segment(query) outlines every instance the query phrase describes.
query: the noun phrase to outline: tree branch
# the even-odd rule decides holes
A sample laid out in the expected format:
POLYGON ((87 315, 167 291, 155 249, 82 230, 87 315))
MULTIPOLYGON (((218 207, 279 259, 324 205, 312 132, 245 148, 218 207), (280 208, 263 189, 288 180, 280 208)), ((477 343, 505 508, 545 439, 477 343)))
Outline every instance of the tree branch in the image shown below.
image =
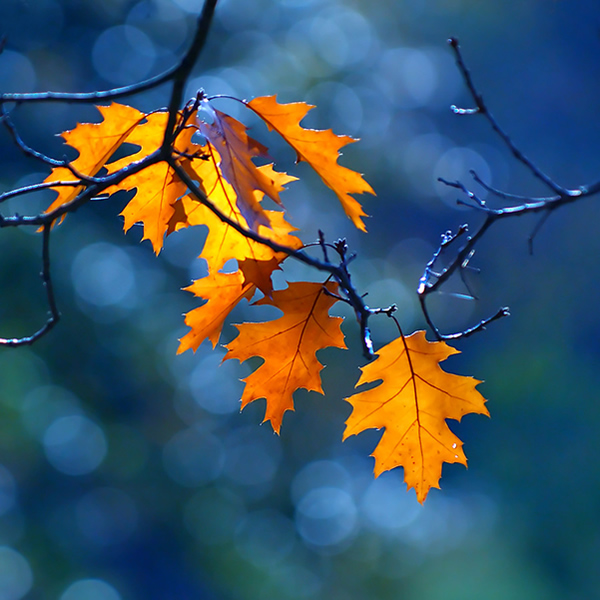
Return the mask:
POLYGON ((217 0, 205 0, 205 2, 197 23, 196 33, 189 49, 173 73, 173 87, 168 107, 169 117, 163 140, 163 149, 166 150, 171 144, 173 140, 173 131, 175 126, 177 113, 182 103, 183 91, 192 69, 205 45, 211 25, 217 0))
POLYGON ((23 103, 56 102, 81 103, 95 103, 105 100, 111 100, 136 94, 155 88, 173 79, 178 78, 187 73, 183 81, 185 82, 205 43, 217 0, 205 0, 201 14, 199 18, 195 36, 188 50, 178 63, 162 73, 141 82, 107 90, 82 93, 49 92, 31 93, 0 93, 0 105, 10 102, 23 103))
POLYGON ((524 155, 494 118, 474 84, 471 74, 465 63, 457 39, 451 38, 449 43, 455 54, 458 67, 476 106, 472 109, 465 109, 452 106, 450 110, 459 115, 482 114, 516 159, 527 167, 534 177, 540 180, 556 194, 552 196, 537 198, 511 194, 492 187, 485 183, 472 171, 475 181, 496 197, 521 203, 500 208, 491 208, 462 182, 439 179, 444 184, 458 189, 468 198, 469 202, 458 199, 458 203, 484 214, 485 218, 478 230, 471 236, 462 237, 467 231, 467 225, 462 225, 456 234, 446 232, 438 249, 427 264, 419 282, 417 292, 424 316, 437 339, 455 340, 472 334, 483 329, 490 323, 509 314, 507 307, 501 308, 492 316, 465 330, 450 334, 442 334, 435 324, 429 313, 426 302, 427 296, 439 290, 450 279, 453 274, 464 269, 474 252, 476 245, 494 223, 503 219, 535 213, 543 213, 544 217, 536 226, 529 239, 530 250, 533 238, 551 212, 561 207, 600 192, 600 181, 573 189, 568 189, 556 183, 524 155), (450 246, 459 248, 450 262, 442 269, 438 271, 434 268, 440 257, 450 246), (455 241, 460 239, 465 241, 460 245, 455 241))
POLYGON ((32 344, 51 330, 58 322, 60 318, 60 314, 57 307, 50 271, 50 251, 49 246, 50 242, 51 224, 48 223, 43 226, 42 251, 42 268, 41 277, 46 291, 46 295, 50 316, 44 325, 32 335, 19 338, 0 338, 0 346, 15 347, 32 344))
POLYGON ((461 115, 482 114, 487 120, 515 157, 519 161, 525 165, 535 177, 539 179, 554 192, 559 195, 568 195, 570 192, 556 183, 544 173, 530 160, 523 153, 512 141, 506 133, 499 125, 487 107, 482 96, 477 90, 474 84, 469 70, 466 66, 461 53, 457 38, 450 38, 448 42, 454 52, 457 64, 467 86, 476 105, 476 109, 462 109, 455 106, 451 106, 451 110, 456 114, 461 115))

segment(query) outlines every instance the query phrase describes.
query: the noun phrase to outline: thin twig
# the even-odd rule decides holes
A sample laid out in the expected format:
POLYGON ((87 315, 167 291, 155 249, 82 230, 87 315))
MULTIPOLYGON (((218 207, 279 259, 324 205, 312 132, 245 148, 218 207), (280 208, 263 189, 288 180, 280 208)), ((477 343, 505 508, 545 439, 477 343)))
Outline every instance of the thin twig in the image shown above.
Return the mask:
POLYGON ((8 191, 0 194, 0 203, 4 202, 9 199, 20 195, 24 195, 57 187, 79 187, 82 182, 80 181, 55 181, 51 182, 44 182, 23 187, 8 191))
POLYGON ((451 110, 456 114, 462 115, 467 114, 482 114, 488 121, 494 130, 504 142, 516 159, 526 166, 535 177, 539 179, 554 192, 561 196, 569 195, 572 191, 566 189, 559 185, 543 172, 530 160, 525 155, 512 141, 505 131, 500 127, 485 103, 483 97, 477 90, 472 80, 471 73, 464 62, 457 38, 450 38, 448 42, 454 52, 457 64, 462 74, 466 84, 476 105, 476 110, 470 109, 462 109, 452 106, 451 110))
POLYGON ((474 171, 470 171, 475 181, 497 197, 513 201, 520 201, 517 205, 500 208, 491 208, 471 190, 459 180, 454 182, 439 178, 441 182, 462 191, 472 202, 458 201, 485 214, 485 219, 475 234, 466 237, 450 262, 442 270, 436 270, 435 266, 443 251, 466 231, 467 227, 463 225, 455 235, 445 233, 440 246, 426 266, 423 274, 420 279, 417 291, 423 314, 428 324, 438 339, 457 339, 468 336, 485 328, 486 325, 508 314, 508 308, 501 308, 492 316, 483 320, 475 326, 453 334, 442 334, 431 318, 426 303, 427 296, 439 290, 457 270, 463 271, 472 256, 476 245, 494 223, 500 220, 527 214, 543 213, 543 217, 537 224, 529 238, 528 244, 530 249, 535 236, 551 212, 560 207, 600 192, 600 181, 574 189, 569 189, 562 187, 545 174, 517 148, 489 111, 481 95, 475 87, 471 74, 464 61, 457 40, 453 38, 448 42, 454 51, 459 69, 476 105, 476 109, 459 109, 453 105, 452 111, 459 115, 482 114, 512 153, 537 178, 544 182, 556 195, 538 198, 510 194, 492 187, 481 180, 474 171))
POLYGON ((1 106, 1 120, 14 142, 26 156, 36 159, 52 167, 64 166, 64 161, 60 161, 52 158, 28 146, 22 139, 18 133, 16 127, 12 121, 4 106, 1 106))
POLYGON ((519 195, 506 192, 496 188, 483 181, 474 170, 470 170, 470 173, 476 183, 480 185, 488 192, 500 198, 517 202, 523 202, 535 200, 536 201, 544 201, 557 200, 559 196, 531 198, 531 196, 519 195))
POLYGON ((324 259, 325 262, 329 262, 327 247, 325 240, 324 232, 320 229, 318 231, 318 242, 322 250, 324 259))
MULTIPOLYGON (((478 207, 483 209, 487 208, 484 200, 480 199, 475 193, 467 188, 462 182, 458 181, 450 181, 445 179, 441 177, 438 177, 438 181, 449 187, 451 187, 459 189, 472 200, 473 200, 478 207)), ((468 207, 473 207, 473 205, 459 200, 458 203, 468 207)))
POLYGON ((182 103, 183 91, 192 70, 201 52, 205 45, 211 25, 217 2, 217 0, 205 0, 201 14, 199 16, 195 35, 188 51, 172 74, 173 83, 173 87, 168 107, 169 116, 163 139, 163 150, 167 150, 171 145, 174 139, 173 131, 175 127, 178 110, 182 103))
POLYGON ((45 324, 32 335, 16 338, 0 338, 0 345, 11 347, 15 347, 32 344, 49 332, 60 320, 60 314, 57 307, 50 271, 50 251, 49 246, 50 242, 51 224, 48 223, 43 226, 42 251, 42 269, 41 276, 46 292, 46 297, 50 315, 45 324))

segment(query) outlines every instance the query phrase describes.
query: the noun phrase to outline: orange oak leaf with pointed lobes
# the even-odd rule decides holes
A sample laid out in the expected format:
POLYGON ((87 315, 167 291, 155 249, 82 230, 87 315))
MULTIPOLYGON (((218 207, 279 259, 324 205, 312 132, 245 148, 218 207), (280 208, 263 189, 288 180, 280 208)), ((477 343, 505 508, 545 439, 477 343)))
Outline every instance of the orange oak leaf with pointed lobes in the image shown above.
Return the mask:
POLYGON ((284 313, 280 318, 270 322, 237 324, 239 335, 226 346, 228 352, 224 359, 237 359, 242 362, 254 356, 263 357, 264 363, 244 380, 246 385, 242 397, 242 408, 254 401, 262 398, 266 399, 265 421, 270 421, 275 432, 279 433, 284 413, 294 409, 293 394, 299 388, 323 393, 320 374, 323 366, 316 357, 317 350, 329 347, 346 348, 340 326, 343 318, 329 316, 328 311, 337 300, 325 291, 336 294, 337 284, 330 282, 324 284, 307 282, 293 282, 284 290, 274 291, 272 299, 265 297, 254 304, 275 306, 284 313))
MULTIPOLYGON (((164 237, 170 230, 169 225, 174 214, 176 201, 187 192, 187 187, 175 174, 172 168, 165 162, 158 162, 126 178, 118 184, 105 189, 107 193, 136 188, 136 194, 124 208, 120 215, 124 217, 124 231, 126 232, 135 224, 139 222, 143 223, 144 231, 142 239, 148 239, 152 244, 154 251, 158 256, 163 246, 164 237)), ((138 126, 125 141, 141 147, 136 153, 117 160, 106 166, 110 174, 149 155, 161 146, 168 119, 168 113, 163 111, 148 114, 146 122, 138 126)), ((173 146, 176 151, 192 156, 203 147, 190 141, 195 133, 195 128, 187 127, 178 135, 173 146)), ((183 155, 177 160, 183 164, 192 160, 183 155)))
POLYGON ((356 386, 381 380, 381 385, 346 398, 354 409, 346 422, 344 439, 370 428, 386 429, 372 455, 375 459, 375 477, 388 470, 402 465, 408 489, 415 488, 418 501, 423 503, 431 487, 439 488, 443 462, 467 464, 461 441, 447 426, 445 419, 460 420, 463 415, 470 413, 489 414, 485 406, 485 400, 475 388, 481 381, 468 377, 447 373, 440 368, 439 363, 459 351, 442 342, 428 342, 423 331, 418 331, 409 336, 401 336, 379 350, 377 359, 361 368, 362 374, 356 386))
POLYGON ((243 274, 239 271, 232 273, 225 273, 217 272, 195 281, 191 285, 184 289, 206 300, 205 304, 188 312, 185 318, 185 323, 192 329, 180 340, 177 355, 191 349, 195 352, 205 339, 209 339, 214 348, 219 341, 225 319, 240 301, 245 298, 249 300, 254 294, 256 287, 251 283, 245 282, 243 274))
POLYGON ((367 231, 361 217, 367 216, 359 202, 350 195, 352 194, 375 193, 369 184, 363 179, 362 175, 337 163, 342 147, 357 140, 349 136, 338 136, 331 130, 312 130, 301 127, 300 123, 305 116, 314 106, 301 102, 285 104, 278 103, 275 96, 257 97, 246 104, 265 122, 269 129, 277 131, 296 152, 298 162, 305 161, 316 171, 326 185, 334 191, 341 203, 347 215, 358 229, 367 231))
POLYGON ((259 169, 252 159, 258 157, 268 157, 268 149, 248 135, 246 126, 232 117, 215 109, 205 99, 202 110, 197 113, 208 112, 214 121, 210 123, 198 119, 199 130, 217 151, 219 159, 218 166, 223 176, 235 191, 237 205, 249 228, 256 231, 259 225, 269 226, 270 222, 255 193, 259 191, 281 205, 279 194, 281 190, 276 181, 269 176, 267 171, 259 169))
MULTIPOLYGON (((208 232, 204 247, 200 257, 206 260, 212 273, 220 270, 227 261, 234 258, 240 261, 251 259, 255 261, 269 261, 275 257, 279 262, 287 255, 283 253, 277 253, 267 246, 250 239, 219 219, 213 212, 189 194, 180 199, 176 208, 175 220, 179 221, 172 224, 173 229, 195 225, 204 225, 208 227, 208 232)), ((196 180, 200 181, 207 196, 220 212, 246 229, 247 225, 236 202, 235 190, 222 176, 214 160, 197 160, 184 165, 189 175, 196 180)), ((302 246, 302 242, 290 233, 297 230, 286 221, 282 212, 266 210, 265 214, 269 221, 269 227, 259 225, 257 233, 288 248, 297 249, 302 246)), ((273 181, 278 192, 283 191, 285 185, 297 178, 273 170, 273 166, 269 164, 257 168, 273 181)), ((262 191, 254 191, 255 198, 259 203, 263 197, 262 191)))
MULTIPOLYGON (((78 124, 74 129, 61 134, 66 143, 78 151, 80 155, 70 163, 79 174, 95 177, 114 153, 139 125, 146 115, 134 108, 116 103, 107 106, 96 106, 104 119, 99 123, 90 123, 78 124)), ((45 212, 50 212, 56 208, 71 201, 83 190, 83 186, 73 187, 62 187, 52 188, 59 194, 45 212)), ((66 167, 55 167, 44 182, 67 181, 75 181, 79 179, 66 167)))

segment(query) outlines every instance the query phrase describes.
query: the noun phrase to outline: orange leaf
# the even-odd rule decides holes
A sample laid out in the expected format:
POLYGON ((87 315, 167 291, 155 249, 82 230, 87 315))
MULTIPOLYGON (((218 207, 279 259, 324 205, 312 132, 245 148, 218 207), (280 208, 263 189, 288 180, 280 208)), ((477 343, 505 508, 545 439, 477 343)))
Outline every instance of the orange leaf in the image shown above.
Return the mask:
POLYGON ((349 194, 375 193, 370 185, 363 179, 362 175, 337 163, 340 148, 357 140, 351 137, 335 135, 331 130, 314 130, 302 128, 299 123, 313 106, 303 102, 284 104, 279 104, 274 95, 256 98, 246 104, 267 124, 269 129, 277 131, 296 152, 298 161, 306 161, 316 171, 326 185, 335 192, 347 215, 358 229, 367 231, 361 219, 365 214, 360 203, 349 194))
POLYGON ((263 298, 255 304, 275 306, 285 313, 278 320, 261 323, 246 323, 238 325, 239 335, 227 345, 228 353, 224 359, 238 359, 241 363, 253 356, 261 356, 265 362, 245 380, 246 384, 242 398, 242 408, 259 398, 266 398, 266 412, 264 421, 270 421, 275 432, 279 433, 284 412, 293 409, 293 393, 301 388, 322 393, 320 373, 323 367, 316 357, 316 351, 328 347, 346 348, 340 326, 342 318, 329 316, 328 310, 337 301, 325 292, 325 288, 335 294, 338 285, 331 282, 326 284, 303 282, 289 283, 286 289, 273 292, 273 299, 263 298))
POLYGON ((346 399, 354 408, 346 423, 345 438, 371 428, 386 428, 372 455, 375 459, 375 476, 398 466, 403 466, 407 488, 415 488, 418 501, 423 503, 431 487, 439 487, 443 462, 467 464, 461 440, 453 434, 444 420, 448 418, 458 420, 467 413, 489 414, 485 406, 485 400, 475 388, 481 382, 473 378, 446 373, 439 367, 439 363, 458 351, 443 342, 427 342, 424 331, 418 331, 410 336, 398 338, 381 349, 376 360, 362 368, 362 374, 356 386, 382 379, 377 387, 356 394, 346 399))
POLYGON ((193 293, 197 296, 206 299, 207 303, 187 313, 184 322, 192 329, 181 339, 177 354, 182 353, 191 348, 196 351, 205 339, 209 339, 214 347, 218 343, 224 322, 228 315, 243 298, 250 299, 256 289, 253 284, 244 282, 244 277, 240 270, 234 273, 214 273, 196 281, 191 285, 184 289, 193 293))
POLYGON ((253 284, 267 297, 272 298, 273 290, 273 286, 271 278, 272 274, 275 270, 280 270, 279 263, 280 261, 274 257, 267 261, 259 261, 251 259, 245 259, 239 262, 239 268, 244 276, 244 282, 253 284))
MULTIPOLYGON (((128 231, 134 224, 141 222, 144 226, 143 239, 149 239, 157 255, 162 250, 164 234, 171 231, 170 224, 175 212, 175 203, 187 191, 187 186, 181 182, 169 165, 165 161, 148 166, 143 170, 128 177, 118 184, 107 188, 107 193, 137 188, 136 193, 120 214, 124 217, 124 232, 128 231)), ((168 117, 167 112, 158 112, 147 115, 147 122, 138 126, 127 139, 128 143, 139 145, 140 149, 134 154, 110 163, 107 168, 111 174, 134 161, 140 160, 155 151, 161 146, 168 117)), ((202 147, 190 141, 195 132, 194 128, 186 128, 178 135, 173 147, 180 152, 192 154, 202 147)), ((189 159, 183 157, 182 161, 190 162, 189 159)))
POLYGON ((203 107, 213 118, 213 124, 198 120, 199 131, 207 138, 217 151, 220 158, 219 167, 224 177, 235 191, 237 198, 237 205, 249 228, 255 231, 259 225, 269 226, 269 220, 260 204, 254 191, 259 191, 281 205, 279 194, 280 189, 277 184, 265 171, 258 168, 251 160, 256 157, 268 157, 268 152, 266 147, 247 135, 245 126, 232 117, 212 108, 208 101, 204 101, 203 107))
MULTIPOLYGON (((119 147, 132 133, 146 116, 135 108, 115 103, 108 106, 96 106, 103 118, 103 122, 78 124, 74 129, 61 134, 66 143, 79 151, 79 156, 70 164, 80 173, 87 176, 95 176, 119 147)), ((45 212, 49 212, 60 206, 71 201, 83 190, 83 186, 75 187, 61 187, 54 188, 58 195, 45 212)), ((46 178, 44 182, 63 181, 73 181, 78 180, 70 170, 64 167, 58 167, 53 169, 51 174, 46 178)))
POLYGON ((167 163, 161 162, 150 166, 139 172, 127 178, 117 186, 110 188, 111 193, 119 189, 137 188, 136 194, 124 208, 120 214, 125 218, 123 228, 126 233, 132 226, 139 222, 143 223, 144 229, 142 240, 147 239, 152 243, 155 254, 159 254, 163 246, 164 236, 169 227, 169 223, 175 211, 174 205, 177 199, 186 193, 187 186, 179 180, 167 163))
MULTIPOLYGON (((281 253, 276 253, 266 245, 255 242, 221 221, 214 213, 188 194, 181 199, 182 210, 185 214, 185 223, 179 223, 177 227, 192 225, 206 225, 209 230, 203 251, 200 256, 208 262, 210 271, 215 272, 222 268, 227 261, 234 258, 240 261, 247 259, 266 262, 275 257, 279 262, 286 256, 281 253)), ((219 170, 211 160, 207 161, 198 160, 185 165, 190 175, 201 182, 208 197, 219 211, 245 228, 246 223, 236 203, 236 195, 234 190, 220 174, 219 170)), ((269 223, 269 227, 259 225, 258 234, 282 245, 295 249, 302 247, 302 242, 290 233, 296 230, 285 219, 283 213, 276 211, 264 211, 269 223)), ((257 168, 271 180, 278 191, 282 191, 285 184, 297 179, 286 174, 274 171, 272 165, 265 165, 257 168)), ((263 195, 261 191, 254 191, 257 201, 261 200, 263 195)))

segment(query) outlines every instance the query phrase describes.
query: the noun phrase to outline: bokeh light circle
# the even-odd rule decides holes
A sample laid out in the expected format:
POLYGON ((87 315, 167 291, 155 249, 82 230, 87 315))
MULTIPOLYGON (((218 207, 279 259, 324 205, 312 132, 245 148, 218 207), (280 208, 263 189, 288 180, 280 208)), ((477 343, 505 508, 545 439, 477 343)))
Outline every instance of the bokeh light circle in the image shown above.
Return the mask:
POLYGON ((225 459, 223 445, 216 436, 209 432, 194 428, 177 432, 168 442, 163 449, 163 462, 166 472, 175 482, 187 487, 196 487, 216 479, 221 473, 225 459))
POLYGON ((135 83, 148 75, 154 65, 157 53, 154 43, 145 33, 136 27, 129 25, 117 25, 104 31, 98 36, 92 51, 92 58, 94 66, 99 75, 113 84, 124 85, 135 83))
POLYGON ((113 586, 100 579, 81 579, 73 583, 64 591, 59 600, 121 600, 121 595, 117 592, 113 586))
POLYGON ((310 491, 298 503, 296 514, 296 527, 305 542, 312 546, 331 549, 345 541, 354 533, 357 520, 357 509, 353 499, 347 492, 336 487, 324 486, 310 491))
POLYGON ((134 267, 128 255, 123 249, 109 243, 101 242, 86 246, 76 256, 72 265, 71 273, 75 289, 80 298, 87 303, 97 307, 104 307, 122 304, 133 290, 135 283, 134 267))
POLYGON ((18 552, 12 548, 3 545, 0 549, 0 598, 3 600, 18 600, 24 597, 28 593, 32 586, 33 582, 33 576, 31 568, 28 561, 18 552))
POLYGON ((105 487, 90 491, 81 498, 76 507, 76 519, 80 530, 88 541, 97 546, 105 546, 118 544, 127 540, 135 530, 138 520, 138 511, 134 502, 131 497, 120 489, 105 487))
POLYGON ((0 464, 0 515, 3 515, 12 509, 16 505, 17 499, 17 484, 11 472, 7 468, 0 464))
POLYGON ((105 457, 107 450, 107 443, 102 429, 88 418, 81 415, 71 415, 55 419, 47 429, 43 437, 43 444, 47 459, 54 468, 65 474, 75 476, 88 474, 95 470, 101 463, 105 457))

